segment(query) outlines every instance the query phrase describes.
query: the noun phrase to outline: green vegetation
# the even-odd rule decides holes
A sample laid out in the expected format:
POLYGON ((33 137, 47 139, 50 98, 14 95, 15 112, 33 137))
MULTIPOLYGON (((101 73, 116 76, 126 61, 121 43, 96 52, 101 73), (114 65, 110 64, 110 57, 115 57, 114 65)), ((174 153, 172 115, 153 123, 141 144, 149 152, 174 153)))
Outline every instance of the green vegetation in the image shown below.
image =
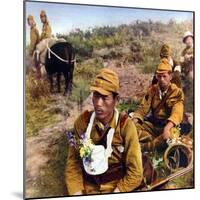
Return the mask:
POLYGON ((56 113, 49 113, 48 109, 47 109, 49 104, 51 100, 49 90, 49 85, 46 79, 39 79, 41 80, 36 79, 34 73, 30 72, 26 77, 26 135, 28 136, 37 135, 39 130, 40 130, 45 127, 56 122, 56 113))
POLYGON ((96 59, 89 59, 81 63, 78 63, 75 69, 74 73, 73 86, 72 95, 70 96, 70 100, 77 102, 78 105, 81 111, 82 108, 82 105, 83 101, 87 98, 90 93, 90 89, 89 87, 94 78, 102 67, 102 60, 100 59, 94 58, 96 59))
POLYGON ((75 29, 66 35, 61 34, 57 34, 58 39, 61 37, 66 39, 67 41, 72 43, 76 50, 77 54, 77 60, 81 62, 89 58, 109 58, 124 59, 128 58, 128 61, 138 65, 139 68, 143 69, 144 73, 153 73, 159 61, 159 54, 160 48, 163 43, 167 43, 172 47, 174 54, 174 58, 179 61, 180 54, 184 46, 182 43, 182 39, 183 33, 187 30, 192 30, 192 21, 187 21, 179 23, 175 21, 171 20, 165 24, 161 22, 145 21, 141 21, 137 20, 132 23, 128 25, 124 24, 120 25, 116 27, 112 26, 96 27, 83 31, 79 29, 75 29), (102 53, 103 48, 104 52, 102 53))
POLYGON ((130 109, 135 110, 137 106, 139 103, 134 101, 130 101, 126 102, 120 102, 117 107, 120 112, 124 111, 128 111, 128 109, 130 109))

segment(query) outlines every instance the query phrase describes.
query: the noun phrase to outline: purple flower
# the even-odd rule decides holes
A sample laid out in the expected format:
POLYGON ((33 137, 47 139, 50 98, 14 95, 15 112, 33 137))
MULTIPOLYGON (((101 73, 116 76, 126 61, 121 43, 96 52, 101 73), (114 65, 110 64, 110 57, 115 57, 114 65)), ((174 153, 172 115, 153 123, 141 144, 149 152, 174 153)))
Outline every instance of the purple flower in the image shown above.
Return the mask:
POLYGON ((72 146, 76 147, 77 145, 76 141, 72 133, 73 132, 67 132, 66 134, 67 140, 69 145, 72 146))
POLYGON ((80 137, 83 141, 85 139, 85 135, 86 134, 82 133, 81 132, 80 137))
POLYGON ((66 132, 67 140, 69 140, 74 137, 73 136, 72 132, 68 131, 70 132, 66 132))

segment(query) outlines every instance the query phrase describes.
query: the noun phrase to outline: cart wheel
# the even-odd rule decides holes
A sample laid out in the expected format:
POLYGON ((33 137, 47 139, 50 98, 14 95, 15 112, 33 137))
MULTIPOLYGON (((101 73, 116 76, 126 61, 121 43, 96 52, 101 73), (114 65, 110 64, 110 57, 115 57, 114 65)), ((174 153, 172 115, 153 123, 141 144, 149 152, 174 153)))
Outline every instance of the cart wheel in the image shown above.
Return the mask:
POLYGON ((166 150, 164 154, 164 162, 168 169, 172 171, 175 171, 180 168, 184 168, 189 166, 192 165, 193 159, 193 154, 189 147, 184 144, 172 144, 174 145, 170 145, 166 150))

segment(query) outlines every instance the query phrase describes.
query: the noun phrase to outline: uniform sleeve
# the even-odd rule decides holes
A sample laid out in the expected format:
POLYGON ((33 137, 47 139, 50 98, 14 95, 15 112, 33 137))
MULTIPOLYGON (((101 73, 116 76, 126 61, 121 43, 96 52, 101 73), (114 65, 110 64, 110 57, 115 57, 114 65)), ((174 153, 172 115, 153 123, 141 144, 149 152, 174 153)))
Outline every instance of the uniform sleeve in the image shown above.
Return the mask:
POLYGON ((182 91, 183 90, 179 90, 177 96, 176 95, 177 100, 175 101, 173 106, 172 106, 170 118, 169 116, 168 120, 172 122, 176 125, 180 124, 183 118, 184 106, 183 104, 184 100, 184 95, 182 91))
POLYGON ((122 135, 124 135, 125 141, 125 151, 124 151, 126 171, 125 176, 121 179, 119 181, 117 185, 118 189, 119 187, 120 192, 129 192, 133 190, 138 187, 141 183, 143 177, 143 173, 142 162, 140 145, 138 140, 137 131, 135 126, 133 122, 129 119, 128 119, 127 123, 122 131, 122 135))
POLYGON ((69 195, 73 195, 75 193, 79 191, 83 191, 84 190, 83 181, 82 173, 79 156, 76 151, 74 147, 69 146, 68 151, 67 161, 65 173, 65 180, 67 188, 68 193, 69 195))
POLYGON ((48 38, 51 38, 52 34, 52 32, 51 28, 49 24, 45 25, 45 26, 42 32, 41 36, 41 40, 48 38))
POLYGON ((30 45, 29 50, 29 55, 33 55, 33 53, 34 51, 38 40, 39 34, 38 30, 35 29, 32 33, 31 31, 30 45))
POLYGON ((49 24, 46 29, 46 38, 51 38, 52 34, 51 26, 49 24))
MULTIPOLYGON (((69 146, 68 151, 66 167, 65 172, 65 180, 67 188, 68 194, 71 195, 79 191, 83 191, 84 189, 83 178, 81 166, 81 161, 78 150, 73 147, 74 146, 69 146)), ((78 136, 77 130, 82 123, 81 122, 81 117, 79 117, 76 121, 74 125, 74 133, 77 138, 77 134, 78 136)))
POLYGON ((140 104, 136 110, 133 115, 133 118, 136 118, 142 121, 144 120, 144 118, 148 113, 150 111, 152 99, 152 93, 153 93, 152 89, 149 89, 148 91, 142 100, 140 104))

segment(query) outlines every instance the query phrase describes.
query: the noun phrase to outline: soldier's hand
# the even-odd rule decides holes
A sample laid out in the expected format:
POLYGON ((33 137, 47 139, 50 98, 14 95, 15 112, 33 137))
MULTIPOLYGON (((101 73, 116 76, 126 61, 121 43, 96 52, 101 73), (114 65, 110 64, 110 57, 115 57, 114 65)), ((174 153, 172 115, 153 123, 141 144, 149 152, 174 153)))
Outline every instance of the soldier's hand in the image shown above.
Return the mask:
POLYGON ((171 134, 170 129, 171 131, 172 126, 173 128, 174 126, 173 122, 169 121, 168 122, 164 128, 162 135, 162 136, 164 140, 168 140, 170 138, 171 134))
POLYGON ((115 193, 119 193, 121 191, 116 187, 113 192, 115 193))
POLYGON ((138 123, 138 119, 136 118, 134 118, 133 121, 136 125, 138 123))
POLYGON ((170 137, 170 133, 171 135, 170 130, 171 129, 165 128, 164 129, 164 130, 162 134, 162 138, 165 140, 169 139, 170 137))
POLYGON ((83 195, 82 191, 79 191, 73 194, 74 195, 83 195))

